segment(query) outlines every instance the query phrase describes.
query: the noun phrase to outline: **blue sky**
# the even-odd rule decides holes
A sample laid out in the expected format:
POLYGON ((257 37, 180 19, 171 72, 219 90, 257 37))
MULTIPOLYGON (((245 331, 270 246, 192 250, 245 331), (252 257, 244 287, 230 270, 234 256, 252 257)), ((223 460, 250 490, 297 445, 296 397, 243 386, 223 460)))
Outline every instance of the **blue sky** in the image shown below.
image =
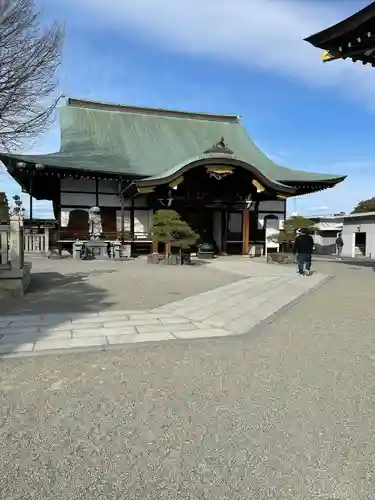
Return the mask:
MULTIPOLYGON (((375 68, 343 61, 321 64, 319 51, 304 42, 303 38, 338 21, 370 3, 362 0, 317 0, 313 2, 296 0, 124 0, 37 0, 47 21, 56 19, 66 23, 66 38, 60 75, 61 92, 69 96, 129 104, 241 115, 251 138, 275 161, 289 167, 321 172, 348 175, 348 179, 336 188, 289 202, 289 210, 305 214, 350 211, 360 199, 375 196, 373 165, 375 158, 375 68)), ((53 128, 30 147, 31 151, 50 152, 59 149, 59 130, 57 122, 53 128)), ((19 192, 19 188, 5 173, 0 171, 0 189, 11 195, 19 192)), ((50 204, 36 201, 35 216, 51 216, 50 204)))

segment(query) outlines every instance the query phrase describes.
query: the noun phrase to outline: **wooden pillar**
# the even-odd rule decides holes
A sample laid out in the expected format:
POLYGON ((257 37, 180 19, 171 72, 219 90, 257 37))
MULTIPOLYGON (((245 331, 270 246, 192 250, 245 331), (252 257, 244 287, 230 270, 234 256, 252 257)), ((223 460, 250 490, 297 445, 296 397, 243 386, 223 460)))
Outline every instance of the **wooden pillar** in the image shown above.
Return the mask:
POLYGON ((130 231, 131 241, 134 242, 135 238, 135 204, 134 197, 131 198, 130 218, 130 231))
POLYGON ((221 252, 222 254, 226 254, 227 250, 227 242, 228 224, 228 220, 227 209, 223 209, 221 213, 221 252))
POLYGON ((242 226, 242 238, 243 242, 242 247, 242 255, 247 256, 249 252, 250 227, 250 214, 249 209, 246 204, 243 209, 242 226))
POLYGON ((29 218, 31 222, 33 218, 33 197, 32 199, 33 193, 33 172, 34 171, 30 170, 29 183, 29 189, 30 193, 29 200, 29 218))
POLYGON ((44 230, 44 252, 47 253, 49 252, 49 227, 45 227, 44 230))
POLYGON ((99 180, 97 176, 95 178, 95 194, 96 202, 95 200, 96 206, 99 206, 99 180))

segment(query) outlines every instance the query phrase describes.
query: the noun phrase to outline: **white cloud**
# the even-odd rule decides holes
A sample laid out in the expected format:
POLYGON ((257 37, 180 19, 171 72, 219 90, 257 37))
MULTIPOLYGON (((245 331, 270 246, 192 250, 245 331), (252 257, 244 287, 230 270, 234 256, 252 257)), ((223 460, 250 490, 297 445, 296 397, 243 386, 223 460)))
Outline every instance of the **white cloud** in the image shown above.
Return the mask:
POLYGON ((309 210, 310 213, 324 212, 329 210, 330 207, 327 205, 323 205, 319 206, 311 207, 309 210))
POLYGON ((346 61, 340 61, 322 64, 319 51, 302 40, 307 36, 336 22, 366 5, 365 0, 359 5, 359 1, 345 2, 318 2, 283 0, 180 0, 108 0, 104 2, 89 0, 69 0, 73 9, 80 8, 85 10, 85 24, 95 26, 95 18, 107 28, 131 31, 155 44, 156 43, 168 49, 188 54, 235 62, 248 67, 255 67, 297 79, 309 85, 335 87, 359 99, 364 99, 373 107, 375 92, 374 70, 370 67, 365 67, 346 61))

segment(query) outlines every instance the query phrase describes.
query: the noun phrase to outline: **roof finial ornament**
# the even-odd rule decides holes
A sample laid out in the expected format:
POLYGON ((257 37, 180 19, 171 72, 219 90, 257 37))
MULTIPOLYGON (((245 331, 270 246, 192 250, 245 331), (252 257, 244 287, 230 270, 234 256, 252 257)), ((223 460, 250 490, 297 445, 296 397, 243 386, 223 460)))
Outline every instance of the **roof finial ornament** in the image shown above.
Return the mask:
POLYGON ((230 149, 229 149, 225 141, 225 137, 221 137, 221 139, 210 148, 203 153, 208 154, 213 154, 217 153, 233 155, 235 153, 230 149))
POLYGON ((228 146, 226 146, 224 137, 221 137, 220 141, 215 145, 218 147, 225 148, 228 146))

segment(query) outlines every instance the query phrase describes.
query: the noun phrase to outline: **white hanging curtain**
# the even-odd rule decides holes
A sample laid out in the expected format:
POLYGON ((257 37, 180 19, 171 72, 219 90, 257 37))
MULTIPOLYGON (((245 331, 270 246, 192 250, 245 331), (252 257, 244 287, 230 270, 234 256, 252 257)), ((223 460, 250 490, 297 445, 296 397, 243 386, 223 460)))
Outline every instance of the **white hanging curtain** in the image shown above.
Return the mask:
POLYGON ((61 211, 60 216, 60 224, 62 228, 66 228, 68 226, 69 222, 70 215, 70 211, 61 211))

